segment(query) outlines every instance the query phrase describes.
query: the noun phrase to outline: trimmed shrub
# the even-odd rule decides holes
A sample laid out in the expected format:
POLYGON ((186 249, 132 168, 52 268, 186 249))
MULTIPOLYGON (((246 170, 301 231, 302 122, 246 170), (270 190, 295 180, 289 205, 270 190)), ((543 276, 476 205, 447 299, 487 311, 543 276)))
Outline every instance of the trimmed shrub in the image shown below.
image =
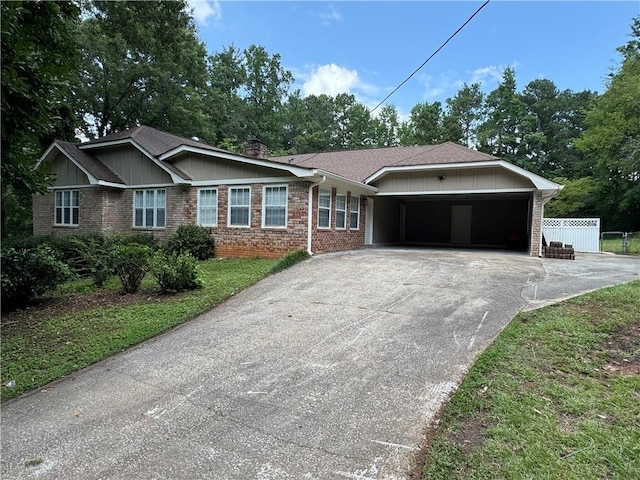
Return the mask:
POLYGON ((199 260, 205 260, 214 256, 214 239, 208 228, 195 225, 181 225, 167 243, 167 250, 172 254, 188 253, 199 260))
POLYGON ((199 275, 197 260, 191 255, 187 253, 183 253, 176 255, 171 253, 157 252, 153 258, 151 270, 159 285, 162 293, 175 293, 181 291, 198 289, 202 287, 202 281, 199 275))
POLYGON ((120 280, 122 287, 124 293, 134 293, 138 290, 145 275, 150 270, 153 251, 149 246, 132 243, 124 245, 116 245, 111 248, 109 253, 110 265, 113 272, 117 275, 120 280))
POLYGON ((153 250, 158 250, 160 246, 159 242, 152 234, 141 232, 139 233, 118 233, 111 235, 107 238, 107 245, 126 245, 135 244, 147 246, 153 250))
POLYGON ((78 276, 85 276, 91 274, 92 269, 95 262, 94 256, 104 250, 105 241, 103 236, 97 233, 86 233, 77 235, 53 237, 48 237, 46 242, 55 252, 59 259, 65 262, 78 276))
POLYGON ((45 245, 32 248, 2 248, 0 281, 1 281, 2 310, 10 310, 25 307, 45 293, 54 289, 61 283, 73 277, 72 272, 68 266, 57 258, 51 248, 45 245))

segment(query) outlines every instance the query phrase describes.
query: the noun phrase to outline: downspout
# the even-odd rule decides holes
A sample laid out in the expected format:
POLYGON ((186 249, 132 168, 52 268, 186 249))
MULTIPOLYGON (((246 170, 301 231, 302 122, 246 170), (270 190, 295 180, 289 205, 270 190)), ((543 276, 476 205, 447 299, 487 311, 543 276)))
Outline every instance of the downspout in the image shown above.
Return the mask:
POLYGON ((318 182, 309 186, 308 201, 308 220, 307 243, 307 252, 309 255, 313 255, 312 248, 312 238, 313 216, 313 189, 326 181, 326 176, 323 175, 321 180, 318 182))

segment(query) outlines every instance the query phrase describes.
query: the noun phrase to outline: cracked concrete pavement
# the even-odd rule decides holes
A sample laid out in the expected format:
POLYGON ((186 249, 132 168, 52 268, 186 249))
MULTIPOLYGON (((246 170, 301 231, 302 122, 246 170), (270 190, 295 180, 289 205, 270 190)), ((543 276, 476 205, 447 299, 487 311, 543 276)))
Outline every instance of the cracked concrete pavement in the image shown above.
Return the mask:
POLYGON ((23 397, 2 404, 1 473, 3 479, 330 479, 405 479, 426 428, 475 359, 520 310, 537 307, 590 290, 639 278, 640 258, 579 254, 575 261, 540 259, 500 252, 405 249, 370 249, 318 256, 264 280, 189 323, 23 397))

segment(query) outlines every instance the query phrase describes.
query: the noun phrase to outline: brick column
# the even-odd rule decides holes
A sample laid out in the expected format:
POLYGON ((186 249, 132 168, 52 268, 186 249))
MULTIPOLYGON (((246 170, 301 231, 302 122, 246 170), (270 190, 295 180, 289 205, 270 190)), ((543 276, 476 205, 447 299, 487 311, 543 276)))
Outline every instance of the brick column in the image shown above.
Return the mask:
POLYGON ((543 205, 542 192, 536 191, 533 195, 531 226, 531 233, 530 256, 536 257, 541 255, 540 247, 541 249, 542 227, 542 222, 544 207, 543 205))

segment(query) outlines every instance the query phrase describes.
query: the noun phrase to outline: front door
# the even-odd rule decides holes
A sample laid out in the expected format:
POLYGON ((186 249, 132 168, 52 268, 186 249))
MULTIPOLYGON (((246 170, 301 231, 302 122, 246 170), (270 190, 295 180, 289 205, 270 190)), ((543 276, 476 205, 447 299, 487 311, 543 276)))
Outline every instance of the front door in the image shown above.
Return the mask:
POLYGON ((451 233, 451 244, 471 244, 471 221, 472 205, 453 205, 452 208, 451 233))

